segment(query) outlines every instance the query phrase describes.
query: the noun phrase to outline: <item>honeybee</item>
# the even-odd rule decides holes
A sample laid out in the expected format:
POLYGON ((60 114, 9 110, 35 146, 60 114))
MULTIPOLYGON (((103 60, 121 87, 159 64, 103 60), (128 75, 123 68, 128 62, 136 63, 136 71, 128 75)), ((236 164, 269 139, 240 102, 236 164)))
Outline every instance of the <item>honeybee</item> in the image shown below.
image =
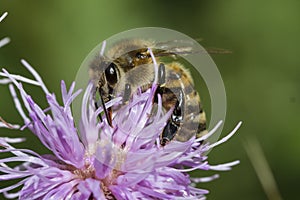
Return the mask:
MULTIPOLYGON (((178 47, 166 50, 163 43, 158 43, 154 41, 141 39, 126 39, 118 42, 111 46, 105 55, 96 56, 90 65, 89 70, 90 79, 94 82, 95 88, 95 92, 98 92, 103 106, 107 102, 119 95, 123 96, 124 104, 139 87, 144 91, 151 87, 155 76, 155 72, 153 64, 153 60, 150 54, 149 48, 151 49, 158 65, 158 82, 159 86, 156 92, 161 95, 163 108, 167 111, 173 109, 172 114, 161 134, 160 142, 162 146, 174 139, 178 141, 186 141, 195 135, 198 137, 206 133, 206 118, 202 106, 198 92, 194 89, 194 85, 192 77, 188 70, 182 64, 177 61, 166 62, 161 58, 170 57, 175 57, 179 54, 187 54, 192 53, 192 47, 178 47)), ((111 125, 111 109, 104 109, 106 117, 111 125)))

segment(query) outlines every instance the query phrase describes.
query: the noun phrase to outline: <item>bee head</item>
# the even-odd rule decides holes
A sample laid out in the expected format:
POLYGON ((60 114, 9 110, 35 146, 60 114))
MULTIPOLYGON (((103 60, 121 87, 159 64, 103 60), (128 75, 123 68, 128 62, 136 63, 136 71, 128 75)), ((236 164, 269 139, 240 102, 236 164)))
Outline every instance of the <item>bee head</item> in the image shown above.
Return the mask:
POLYGON ((112 98, 114 89, 119 81, 120 79, 120 73, 119 68, 116 63, 109 61, 108 60, 103 58, 99 60, 99 58, 94 60, 90 66, 89 71, 90 78, 93 82, 96 90, 99 90, 105 101, 106 102, 110 100, 112 98))

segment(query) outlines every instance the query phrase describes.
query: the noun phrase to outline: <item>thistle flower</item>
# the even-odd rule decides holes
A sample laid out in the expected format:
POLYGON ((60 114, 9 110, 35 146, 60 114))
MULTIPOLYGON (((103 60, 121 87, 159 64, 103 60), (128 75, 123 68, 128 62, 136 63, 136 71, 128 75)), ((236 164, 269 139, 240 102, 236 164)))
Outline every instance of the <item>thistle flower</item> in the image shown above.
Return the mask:
MULTIPOLYGON (((18 149, 13 146, 14 143, 24 142, 23 138, 0 138, 1 153, 11 152, 12 156, 0 159, 0 181, 19 179, 17 183, 0 190, 6 198, 33 199, 202 199, 209 191, 193 187, 191 184, 214 179, 216 176, 205 178, 191 178, 187 172, 195 170, 228 170, 239 162, 236 161, 215 166, 209 165, 204 154, 212 148, 230 138, 239 127, 240 123, 228 136, 213 144, 201 143, 217 130, 221 122, 206 135, 200 138, 192 137, 189 141, 183 142, 173 141, 163 147, 159 145, 159 137, 171 113, 163 113, 161 98, 158 96, 157 112, 151 114, 153 105, 152 101, 157 87, 154 83, 146 92, 139 91, 133 95, 129 103, 116 112, 112 120, 113 126, 112 128, 105 119, 101 122, 97 121, 98 114, 102 112, 102 107, 95 111, 91 102, 92 84, 89 84, 85 90, 81 108, 82 112, 80 128, 75 127, 71 109, 71 103, 81 91, 74 91, 75 83, 67 90, 65 83, 61 82, 63 105, 58 103, 54 94, 49 93, 41 78, 26 61, 22 60, 23 65, 32 73, 36 80, 29 79, 11 74, 4 69, 2 74, 12 82, 9 87, 17 109, 26 124, 21 129, 28 128, 37 136, 45 147, 52 151, 53 155, 41 155, 29 149, 18 149), (24 89, 21 82, 34 83, 44 90, 49 107, 45 109, 40 108, 24 89), (12 162, 23 162, 18 166, 13 168, 8 165, 12 162), (13 193, 7 193, 21 186, 20 191, 13 193), (16 95, 15 86, 21 95, 21 100, 16 95), (22 101, 26 111, 22 108, 20 100, 22 101)), ((117 98, 105 104, 107 108, 121 103, 121 98, 117 98)))
MULTIPOLYGON (((41 155, 32 150, 15 148, 13 144, 23 142, 25 138, 18 138, 0 137, 0 154, 6 154, 0 158, 0 181, 16 180, 14 184, 0 189, 1 193, 7 198, 32 199, 180 199, 204 199, 208 191, 194 187, 195 183, 206 182, 214 179, 218 176, 199 178, 191 178, 188 172, 196 170, 229 170, 240 161, 235 161, 215 166, 208 164, 206 153, 214 147, 228 140, 237 130, 241 123, 228 135, 216 143, 210 144, 203 142, 219 128, 222 122, 218 123, 208 134, 200 138, 193 137, 185 142, 172 141, 165 146, 160 146, 159 137, 172 111, 164 113, 160 96, 157 97, 158 101, 156 109, 153 109, 153 100, 157 87, 155 83, 145 92, 137 91, 131 98, 129 102, 114 113, 111 127, 105 118, 99 123, 98 118, 99 113, 103 112, 103 107, 95 110, 91 95, 93 86, 89 83, 85 90, 81 107, 81 119, 80 126, 76 128, 71 109, 71 103, 83 90, 75 91, 75 83, 73 83, 68 91, 64 81, 61 82, 61 88, 63 104, 59 104, 54 93, 50 93, 39 75, 25 60, 21 60, 22 64, 33 74, 34 80, 10 73, 4 69, 0 76, 4 77, 0 82, 8 85, 17 110, 24 121, 24 125, 20 130, 28 128, 39 138, 43 145, 51 151, 52 155, 41 155), (36 85, 42 88, 45 94, 49 106, 43 110, 24 89, 22 83, 36 85), (22 163, 14 168, 10 165, 15 162, 22 163), (17 94, 15 88, 17 88, 20 98, 17 94), (16 192, 15 188, 21 188, 16 192), (7 157, 8 152, 11 156, 7 157)), ((123 101, 120 97, 106 103, 106 108, 118 105, 123 101)), ((18 125, 12 125, 2 121, 0 127, 20 129, 18 125)))

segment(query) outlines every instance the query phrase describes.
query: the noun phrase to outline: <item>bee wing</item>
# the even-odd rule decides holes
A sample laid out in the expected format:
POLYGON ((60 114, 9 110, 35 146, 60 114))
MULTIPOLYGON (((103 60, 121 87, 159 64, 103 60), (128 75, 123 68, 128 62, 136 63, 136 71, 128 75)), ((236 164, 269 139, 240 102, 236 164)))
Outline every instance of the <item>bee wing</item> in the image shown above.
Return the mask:
POLYGON ((171 41, 161 42, 157 43, 155 47, 157 48, 153 51, 153 52, 155 56, 159 57, 172 56, 182 56, 192 54, 203 54, 201 53, 208 54, 206 53, 213 54, 228 54, 233 52, 231 51, 226 49, 210 47, 209 48, 205 48, 205 50, 196 50, 195 45, 199 44, 198 43, 193 41, 179 40, 169 40, 171 41))
POLYGON ((197 43, 198 42, 196 42, 189 40, 168 40, 170 41, 159 42, 155 44, 155 48, 159 50, 163 50, 176 53, 185 52, 190 52, 197 43))
POLYGON ((207 47, 209 48, 205 48, 207 52, 207 53, 212 54, 231 54, 232 52, 231 50, 219 48, 211 47, 207 47))
POLYGON ((159 57, 171 56, 182 55, 187 55, 192 53, 196 53, 194 52, 193 52, 191 47, 174 47, 176 48, 168 49, 156 49, 153 51, 154 55, 154 56, 159 57))

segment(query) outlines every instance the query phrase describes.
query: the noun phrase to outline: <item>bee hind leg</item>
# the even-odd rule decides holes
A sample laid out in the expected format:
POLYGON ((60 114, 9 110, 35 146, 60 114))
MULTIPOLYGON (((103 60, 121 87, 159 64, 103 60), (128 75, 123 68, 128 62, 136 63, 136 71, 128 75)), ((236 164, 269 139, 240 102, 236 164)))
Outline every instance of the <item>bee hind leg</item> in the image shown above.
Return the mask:
POLYGON ((184 105, 184 95, 182 90, 180 89, 177 96, 171 91, 167 91, 169 92, 167 93, 172 92, 176 101, 173 112, 171 115, 169 120, 168 120, 166 125, 162 133, 161 138, 161 145, 164 146, 170 141, 174 139, 174 138, 178 132, 183 121, 184 105))
POLYGON ((157 103, 157 94, 161 95, 163 99, 166 98, 167 102, 163 103, 164 108, 165 107, 169 107, 168 102, 171 102, 171 107, 175 107, 161 135, 161 139, 160 143, 163 147, 164 146, 169 142, 174 139, 174 138, 179 130, 181 125, 183 121, 184 105, 185 105, 184 98, 184 94, 182 90, 182 89, 172 91, 171 89, 163 86, 165 84, 166 80, 166 74, 165 65, 162 63, 160 63, 158 69, 158 82, 159 86, 157 89, 154 101, 155 102, 157 103))

